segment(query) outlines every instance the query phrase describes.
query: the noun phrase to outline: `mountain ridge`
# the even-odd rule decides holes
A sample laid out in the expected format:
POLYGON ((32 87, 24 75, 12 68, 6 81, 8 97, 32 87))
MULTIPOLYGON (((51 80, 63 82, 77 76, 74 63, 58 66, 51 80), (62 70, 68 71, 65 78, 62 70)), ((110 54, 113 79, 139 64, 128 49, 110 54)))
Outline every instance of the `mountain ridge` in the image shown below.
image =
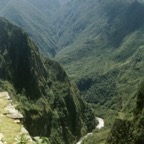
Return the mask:
POLYGON ((49 59, 45 59, 39 52, 37 47, 31 40, 26 33, 16 26, 13 25, 6 20, 7 19, 0 18, 0 30, 3 35, 0 36, 0 86, 1 90, 6 90, 10 92, 13 98, 18 104, 18 108, 24 116, 24 124, 31 136, 43 136, 48 137, 50 143, 74 143, 85 133, 92 130, 95 126, 94 115, 90 107, 83 101, 75 84, 70 81, 66 73, 63 69, 58 62, 55 62, 49 59))
MULTIPOLYGON (((99 8, 94 8, 90 11, 94 21, 96 17, 93 13, 94 9, 97 12, 100 18, 97 20, 95 26, 88 30, 94 31, 92 35, 96 34, 93 38, 87 34, 90 32, 87 32, 86 37, 89 37, 89 39, 85 39, 85 34, 83 38, 77 38, 76 42, 70 45, 59 51, 60 52, 56 55, 56 59, 60 61, 63 65, 67 71, 77 83, 79 85, 82 83, 83 79, 88 79, 87 82, 90 79, 93 79, 89 87, 93 87, 94 81, 100 81, 96 79, 98 79, 101 77, 106 77, 110 72, 112 76, 115 72, 116 77, 119 72, 120 67, 128 64, 128 59, 133 63, 135 58, 134 57, 136 51, 140 51, 136 47, 142 45, 142 40, 137 41, 133 39, 142 39, 141 32, 143 28, 143 4, 138 2, 139 1, 135 1, 129 0, 131 1, 111 1, 114 3, 110 6, 108 2, 101 1, 97 6, 95 6, 99 8), (103 22, 100 29, 101 33, 97 32, 95 28, 100 21, 100 24, 103 19, 103 22), (103 7, 99 7, 103 4, 101 3, 105 3, 103 7), (99 12, 102 16, 100 17, 99 12), (117 8, 118 4, 120 6, 117 8), (133 57, 133 60, 130 58, 133 57)), ((82 9, 81 15, 83 14, 83 18, 87 14, 82 13, 86 9, 82 9)), ((77 9, 73 12, 77 13, 77 9)), ((76 21, 72 22, 72 26, 76 21)), ((90 6, 93 4, 89 4, 90 6)), ((76 6, 79 7, 79 5, 76 6)), ((83 87, 83 85, 80 86, 83 87)), ((88 19, 83 19, 86 20, 88 19)))
MULTIPOLYGON (((131 122, 127 122, 127 119, 121 120, 121 118, 131 118, 133 114, 133 109, 137 100, 135 93, 137 93, 139 85, 142 81, 144 64, 144 58, 143 60, 144 53, 143 49, 144 39, 143 33, 144 27, 144 5, 143 1, 137 0, 112 0, 108 1, 104 0, 92 0, 83 2, 82 0, 69 1, 64 5, 57 8, 57 9, 49 21, 44 22, 46 28, 52 27, 48 34, 54 45, 54 47, 46 48, 48 52, 51 55, 64 66, 64 68, 71 78, 77 85, 80 90, 82 95, 87 102, 92 103, 95 110, 95 113, 105 119, 107 125, 106 132, 96 133, 93 140, 91 137, 89 144, 93 141, 104 142, 111 126, 114 124, 114 134, 115 132, 115 123, 125 127, 126 126, 131 126, 131 122), (100 140, 96 140, 96 136, 102 135, 103 133, 105 138, 100 138, 100 140), (114 122, 114 118, 118 118, 118 121, 114 122), (50 49, 55 51, 51 53, 50 49), (110 114, 112 118, 108 118, 110 114)), ((39 86, 43 88, 43 86, 38 82, 39 86)), ((35 17, 37 20, 41 15, 35 17)), ((51 81, 47 83, 51 86, 51 81)), ((42 20, 46 16, 42 16, 42 20)), ((42 26, 38 25, 38 29, 42 26)), ((44 65, 49 65, 49 62, 44 65)), ((43 82, 43 76, 41 80, 43 82)))
MULTIPOLYGON (((1 3, 0 8, 1 6, 0 16, 4 17, 8 19, 14 23, 14 24, 19 26, 23 28, 31 37, 35 42, 41 49, 45 54, 46 51, 48 55, 49 53, 49 56, 54 56, 57 48, 55 41, 54 35, 54 31, 50 25, 50 20, 49 20, 51 16, 50 12, 45 12, 45 10, 47 10, 44 6, 46 5, 44 4, 38 6, 41 7, 41 10, 38 9, 37 6, 32 3, 36 1, 27 1, 23 0, 18 2, 18 1, 13 0, 8 2, 6 2, 2 0, 1 3), (42 10, 44 11, 41 11, 42 10)), ((47 3, 46 6, 48 5, 50 3, 47 3)), ((55 9, 53 5, 54 10, 52 11, 56 10, 55 9)), ((53 4, 54 0, 52 3, 53 4)))

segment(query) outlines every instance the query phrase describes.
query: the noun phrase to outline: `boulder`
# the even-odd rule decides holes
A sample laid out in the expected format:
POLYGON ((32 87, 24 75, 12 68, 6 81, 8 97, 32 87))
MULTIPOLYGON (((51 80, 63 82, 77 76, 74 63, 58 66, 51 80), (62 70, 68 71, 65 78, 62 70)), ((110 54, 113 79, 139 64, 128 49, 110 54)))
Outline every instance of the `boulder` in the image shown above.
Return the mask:
POLYGON ((10 98, 9 94, 7 93, 9 92, 0 92, 0 98, 5 98, 9 100, 10 98))
POLYGON ((7 117, 14 119, 23 119, 23 115, 19 113, 15 113, 13 114, 7 114, 7 117))

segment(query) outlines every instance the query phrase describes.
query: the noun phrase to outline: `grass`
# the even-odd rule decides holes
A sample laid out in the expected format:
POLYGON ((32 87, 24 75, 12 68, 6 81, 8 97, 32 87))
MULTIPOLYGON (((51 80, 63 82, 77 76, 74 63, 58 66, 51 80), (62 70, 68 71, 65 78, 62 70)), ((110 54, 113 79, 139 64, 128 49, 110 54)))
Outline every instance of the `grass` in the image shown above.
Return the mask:
MULTIPOLYGON (((7 143, 9 144, 13 144, 14 142, 14 140, 20 131, 21 127, 21 125, 14 122, 15 121, 9 118, 5 115, 1 115, 0 118, 1 122, 0 123, 0 132, 4 134, 4 138, 7 143)), ((9 101, 5 99, 0 99, 0 109, 1 113, 5 113, 4 108, 8 105, 9 101)))
POLYGON ((94 131, 92 136, 90 136, 86 139, 84 141, 82 144, 105 144, 105 141, 110 130, 108 129, 103 129, 99 130, 96 130, 94 131))
MULTIPOLYGON (((7 110, 4 110, 6 106, 10 103, 9 100, 8 100, 4 98, 0 98, 0 133, 3 133, 4 137, 4 139, 7 143, 8 144, 17 144, 15 138, 17 137, 21 130, 22 124, 15 123, 13 119, 9 118, 5 115, 6 111, 7 110)), ((27 144, 31 144, 29 141, 27 144)))

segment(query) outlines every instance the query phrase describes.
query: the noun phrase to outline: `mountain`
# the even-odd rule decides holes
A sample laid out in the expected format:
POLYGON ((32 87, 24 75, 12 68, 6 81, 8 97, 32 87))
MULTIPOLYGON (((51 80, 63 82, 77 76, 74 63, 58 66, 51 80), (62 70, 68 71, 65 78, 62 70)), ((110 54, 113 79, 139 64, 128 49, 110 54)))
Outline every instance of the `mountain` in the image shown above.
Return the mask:
POLYGON ((0 91, 6 90, 10 93, 18 108, 24 116, 24 124, 31 136, 43 136, 48 137, 49 143, 54 144, 54 143, 61 144, 71 144, 76 143, 77 140, 88 131, 91 131, 95 126, 95 118, 90 106, 86 104, 80 96, 77 88, 75 84, 70 81, 68 76, 59 63, 44 57, 39 53, 38 49, 26 33, 16 26, 8 22, 6 19, 0 18, 0 78, 0 91))
MULTIPOLYGON (((4 0, 1 9, 6 8, 1 12, 3 16, 8 18, 18 25, 24 28, 30 35, 43 52, 53 56, 55 60, 59 61, 71 78, 77 85, 82 95, 87 102, 91 103, 95 109, 95 113, 105 119, 106 128, 98 132, 96 131, 93 136, 86 140, 87 144, 95 142, 96 143, 103 143, 107 139, 107 143, 127 143, 126 139, 124 140, 121 138, 125 135, 132 142, 141 141, 142 131, 138 137, 135 133, 139 133, 141 130, 140 122, 143 116, 143 112, 136 114, 135 112, 139 106, 137 103, 138 99, 139 85, 143 82, 144 62, 144 49, 143 51, 144 37, 143 33, 144 25, 144 0, 89 0, 81 1, 83 0, 63 1, 62 0, 56 1, 45 1, 41 4, 37 1, 23 1, 18 2, 11 0, 11 2, 6 0, 7 7, 4 6, 4 0), (14 11, 7 13, 13 6, 17 12, 13 13, 14 11), (46 45, 41 39, 41 38, 45 39, 46 45), (47 8, 51 2, 51 7, 47 8), (124 133, 119 133, 124 130, 124 133), (19 21, 19 14, 21 19, 19 21), (137 124, 135 120, 138 120, 137 124), (27 17, 30 19, 25 19, 27 17)), ((43 87, 39 81, 43 81, 38 79, 39 86, 34 86, 34 91, 38 91, 37 87, 43 87)), ((22 88, 15 88, 19 91, 23 91, 23 87, 26 89, 27 83, 22 86, 22 88)), ((28 93, 33 93, 32 89, 24 91, 24 96, 28 93)), ((36 95, 42 92, 36 92, 35 95, 36 95)), ((47 63, 43 65, 46 67, 47 63)), ((10 72, 9 77, 12 76, 10 72)))
POLYGON ((119 109, 123 108, 127 105, 129 100, 132 99, 133 95, 137 90, 138 85, 141 81, 141 78, 143 74, 143 39, 144 17, 144 5, 142 1, 127 0, 103 1, 93 0, 84 2, 79 0, 80 1, 74 1, 69 4, 63 12, 61 16, 57 20, 55 27, 58 31, 57 31, 59 38, 58 44, 59 48, 55 58, 63 65, 65 69, 77 84, 80 90, 88 102, 95 103, 105 104, 113 109, 119 109), (117 105, 114 104, 119 101, 122 101, 117 105))
POLYGON ((131 143, 137 143, 135 144, 143 143, 143 108, 139 113, 133 117, 135 107, 143 107, 143 101, 138 99, 136 94, 139 90, 139 85, 143 82, 144 64, 144 58, 143 60, 144 52, 143 50, 144 46, 144 39, 143 35, 144 25, 144 1, 134 0, 95 0, 85 1, 77 0, 70 3, 59 13, 58 17, 54 22, 57 31, 58 43, 58 49, 55 58, 57 60, 62 64, 67 72, 76 83, 84 98, 88 102, 93 104, 97 114, 104 118, 107 125, 106 128, 98 133, 97 131, 87 140, 83 143, 89 144, 94 143, 124 144, 131 143), (141 103, 136 106, 137 101, 141 101, 141 103), (106 138, 108 142, 105 142, 106 138))
POLYGON ((57 46, 55 40, 56 40, 55 36, 55 32, 51 25, 51 20, 50 20, 53 14, 60 6, 60 4, 58 0, 43 0, 43 3, 42 3, 38 0, 23 0, 19 1, 15 0, 0 0, 0 16, 7 18, 15 24, 23 28, 31 37, 41 50, 44 53, 46 53, 50 56, 54 56, 56 52, 57 48, 57 46))

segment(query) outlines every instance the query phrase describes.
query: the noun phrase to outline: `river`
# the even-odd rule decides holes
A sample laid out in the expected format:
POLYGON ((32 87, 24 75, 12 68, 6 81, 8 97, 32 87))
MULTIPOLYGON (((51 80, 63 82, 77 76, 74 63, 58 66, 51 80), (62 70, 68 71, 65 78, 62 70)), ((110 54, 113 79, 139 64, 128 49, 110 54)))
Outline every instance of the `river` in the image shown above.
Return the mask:
MULTIPOLYGON (((104 127, 104 120, 102 118, 96 117, 97 122, 98 120, 98 125, 96 125, 96 129, 100 129, 104 127)), ((88 133, 80 139, 76 144, 82 144, 83 140, 87 138, 89 136, 94 134, 92 133, 88 133)))

